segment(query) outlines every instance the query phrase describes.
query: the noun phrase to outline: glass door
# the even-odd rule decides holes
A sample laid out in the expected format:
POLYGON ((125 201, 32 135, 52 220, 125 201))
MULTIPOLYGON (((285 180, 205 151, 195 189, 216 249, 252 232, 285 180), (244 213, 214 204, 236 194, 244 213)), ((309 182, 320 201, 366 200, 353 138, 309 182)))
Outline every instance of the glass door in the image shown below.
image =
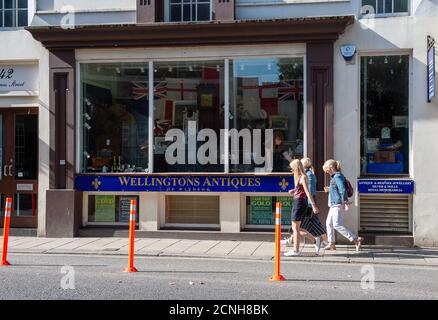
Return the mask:
POLYGON ((13 197, 13 211, 11 217, 11 227, 37 228, 37 222, 38 159, 38 118, 37 109, 33 108, 27 108, 25 109, 0 109, 0 156, 1 172, 0 177, 1 215, 4 215, 4 205, 6 197, 13 197))

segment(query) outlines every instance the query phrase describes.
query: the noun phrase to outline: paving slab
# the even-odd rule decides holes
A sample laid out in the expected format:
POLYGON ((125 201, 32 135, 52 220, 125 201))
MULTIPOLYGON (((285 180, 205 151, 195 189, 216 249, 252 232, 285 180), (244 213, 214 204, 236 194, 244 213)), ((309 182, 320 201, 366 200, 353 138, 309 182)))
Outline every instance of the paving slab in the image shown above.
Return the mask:
POLYGON ((373 253, 373 263, 383 263, 394 264, 398 264, 401 262, 398 255, 394 253, 390 252, 386 253, 380 253, 373 253))
POLYGON ((100 251, 107 245, 117 241, 119 239, 115 238, 102 238, 100 239, 92 242, 80 247, 79 249, 82 251, 100 251))
POLYGON ((65 244, 56 248, 56 250, 67 251, 73 251, 92 242, 99 240, 99 238, 76 238, 76 240, 72 242, 68 243, 65 244))
POLYGON ((178 242, 177 242, 162 250, 162 253, 165 254, 180 254, 185 253, 183 252, 199 242, 201 241, 199 240, 182 240, 178 242))
POLYGON ((240 241, 222 241, 205 253, 210 256, 216 256, 214 255, 221 256, 226 256, 236 247, 242 242, 240 241))
POLYGON ((437 258, 433 258, 425 257, 424 259, 426 263, 434 265, 438 265, 438 256, 437 258))
POLYGON ((242 242, 231 251, 230 251, 228 255, 231 256, 251 256, 262 243, 263 242, 248 241, 244 241, 246 242, 242 242))
MULTIPOLYGON (((8 238, 8 243, 10 244, 18 241, 22 241, 27 238, 29 237, 14 237, 12 236, 8 238)), ((0 241, 3 242, 3 233, 1 237, 0 236, 0 241)))
POLYGON ((8 239, 8 246, 11 248, 18 245, 22 244, 29 243, 29 244, 33 242, 36 238, 23 237, 23 238, 18 239, 15 241, 9 241, 12 239, 8 239))
POLYGON ((59 239, 51 239, 51 241, 43 244, 38 245, 35 249, 48 250, 55 249, 68 243, 75 241, 75 239, 73 238, 63 238, 59 239))
MULTIPOLYGON (((275 253, 274 248, 275 250, 275 244, 270 242, 264 242, 253 252, 252 256, 255 257, 273 257, 275 253)), ((288 247, 283 247, 286 248, 290 248, 288 247)))
POLYGON ((124 246, 126 246, 128 243, 128 239, 124 238, 117 238, 117 240, 108 244, 104 245, 101 250, 104 252, 115 252, 117 251, 124 246))
POLYGON ((42 245, 53 241, 51 239, 43 238, 37 238, 30 242, 22 242, 18 244, 14 245, 15 244, 11 244, 11 249, 17 250, 18 249, 29 249, 34 248, 40 245, 42 245))
POLYGON ((212 240, 202 240, 185 250, 184 253, 190 255, 197 255, 204 254, 211 249, 220 243, 220 241, 212 240))
POLYGON ((141 251, 144 248, 152 244, 153 243, 157 242, 161 239, 157 238, 143 238, 141 239, 136 239, 139 241, 136 241, 134 246, 135 252, 141 251))
POLYGON ((151 244, 146 246, 140 250, 138 251, 141 252, 159 252, 169 247, 177 242, 182 241, 183 240, 177 239, 160 239, 159 241, 151 243, 151 244))

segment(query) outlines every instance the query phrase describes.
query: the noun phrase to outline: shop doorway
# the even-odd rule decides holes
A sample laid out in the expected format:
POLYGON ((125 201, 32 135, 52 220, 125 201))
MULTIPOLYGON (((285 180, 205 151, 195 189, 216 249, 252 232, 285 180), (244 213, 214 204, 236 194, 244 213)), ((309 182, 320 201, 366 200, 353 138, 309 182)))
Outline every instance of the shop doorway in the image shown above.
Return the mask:
POLYGON ((11 227, 20 228, 37 228, 37 221, 38 207, 37 202, 38 180, 38 108, 27 108, 7 109, 0 108, 0 183, 1 209, 1 215, 4 216, 4 207, 6 197, 13 197, 13 210, 11 216, 11 227))

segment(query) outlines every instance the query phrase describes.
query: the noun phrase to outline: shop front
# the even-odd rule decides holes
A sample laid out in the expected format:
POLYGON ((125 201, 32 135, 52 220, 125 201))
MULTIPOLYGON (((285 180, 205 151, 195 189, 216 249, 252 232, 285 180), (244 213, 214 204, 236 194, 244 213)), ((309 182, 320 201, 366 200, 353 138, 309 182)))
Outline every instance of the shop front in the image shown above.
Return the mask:
MULTIPOLYGON (((89 26, 71 30, 33 27, 27 28, 51 53, 51 90, 62 88, 63 96, 53 96, 51 132, 55 152, 51 162, 52 184, 46 212, 69 203, 83 227, 96 226, 127 226, 129 219, 129 200, 138 199, 138 222, 140 230, 153 231, 161 229, 205 229, 226 232, 239 232, 243 230, 272 229, 274 204, 281 201, 284 209, 283 224, 289 225, 292 200, 286 192, 293 187, 293 180, 288 170, 289 161, 307 156, 314 160, 316 168, 320 168, 324 160, 333 156, 333 43, 354 17, 331 17, 319 19, 209 23, 153 26, 89 26), (58 169, 64 159, 69 165, 63 170, 58 169)), ((319 198, 324 200, 323 187, 327 179, 321 170, 317 170, 319 198)))
POLYGON ((38 62, 14 62, 6 63, 0 62, 0 192, 2 208, 0 212, 4 212, 5 197, 12 197, 14 206, 11 221, 11 227, 37 228, 38 223, 38 177, 39 173, 38 144, 39 135, 38 102, 39 93, 38 78, 38 62))

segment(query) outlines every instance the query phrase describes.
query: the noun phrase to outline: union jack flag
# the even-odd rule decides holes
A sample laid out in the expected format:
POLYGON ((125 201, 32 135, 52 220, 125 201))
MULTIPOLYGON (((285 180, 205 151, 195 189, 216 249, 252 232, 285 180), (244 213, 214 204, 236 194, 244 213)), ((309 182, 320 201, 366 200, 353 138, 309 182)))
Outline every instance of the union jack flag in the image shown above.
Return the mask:
POLYGON ((296 79, 298 80, 282 81, 279 82, 278 93, 278 100, 280 101, 291 100, 297 101, 295 100, 303 100, 303 80, 302 80, 296 79))
MULTIPOLYGON (((138 82, 134 81, 132 89, 133 97, 134 100, 139 100, 145 97, 148 97, 149 93, 148 82, 138 82)), ((162 81, 157 83, 154 87, 154 99, 156 100, 165 98, 167 93, 167 83, 166 81, 162 81)))

